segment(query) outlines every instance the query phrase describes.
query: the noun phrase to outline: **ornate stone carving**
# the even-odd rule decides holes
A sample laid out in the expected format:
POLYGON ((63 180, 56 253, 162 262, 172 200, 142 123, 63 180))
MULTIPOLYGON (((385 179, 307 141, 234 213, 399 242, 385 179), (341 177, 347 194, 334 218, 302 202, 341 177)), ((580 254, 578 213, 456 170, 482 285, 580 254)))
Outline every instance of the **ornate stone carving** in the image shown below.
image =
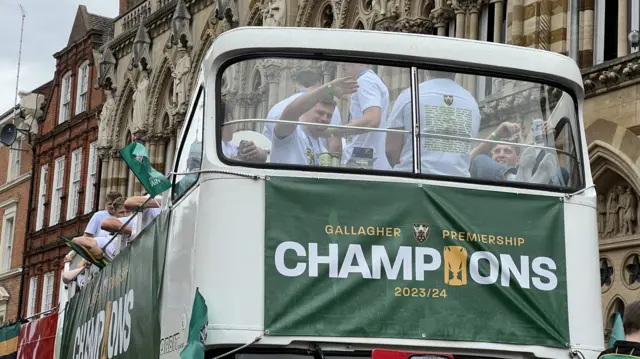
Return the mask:
POLYGON ((607 214, 607 206, 605 196, 601 194, 598 194, 597 199, 597 212, 598 218, 597 216, 598 232, 600 237, 603 238, 605 231, 605 226, 607 214))
POLYGON ((131 133, 135 135, 140 132, 144 132, 146 129, 146 118, 148 106, 148 98, 149 76, 148 71, 141 71, 138 83, 134 85, 133 102, 133 114, 130 126, 131 133))
POLYGON ((606 198, 606 214, 602 210, 601 198, 598 199, 598 220, 602 221, 604 215, 604 227, 599 223, 599 230, 602 229, 602 238, 608 238, 632 235, 636 233, 637 208, 637 196, 629 185, 618 184, 610 189, 606 198))
POLYGON ((376 15, 382 18, 389 17, 398 16, 399 9, 399 5, 397 0, 373 0, 372 6, 374 11, 376 15))
POLYGON ((103 105, 99 118, 98 138, 97 143, 97 148, 104 148, 111 147, 109 141, 111 137, 109 133, 109 124, 112 122, 115 115, 116 106, 113 94, 113 90, 106 89, 104 90, 106 97, 105 103, 103 105))
POLYGON ((129 70, 133 70, 135 68, 139 68, 144 71, 147 71, 151 69, 151 56, 150 51, 151 41, 147 29, 142 22, 138 28, 138 30, 133 45, 131 62, 129 66, 129 70))
POLYGON ((447 26, 449 21, 454 17, 453 11, 448 7, 440 7, 432 10, 429 16, 432 23, 435 27, 443 27, 447 26))
POLYGON ((215 24, 218 21, 225 21, 230 29, 239 26, 239 20, 238 9, 237 5, 236 0, 215 0, 214 7, 210 21, 215 24))
POLYGON ((171 24, 171 33, 167 44, 167 48, 171 48, 179 45, 186 49, 192 44, 190 27, 191 15, 188 10, 184 0, 178 0, 173 16, 171 24))
POLYGON ((397 22, 395 27, 395 31, 409 33, 432 34, 433 30, 431 21, 427 19, 415 19, 403 18, 397 22))
POLYGON ((184 47, 180 46, 178 49, 177 60, 175 65, 172 69, 173 85, 173 98, 172 100, 175 107, 174 113, 185 113, 187 105, 187 93, 188 89, 186 85, 186 78, 190 71, 192 65, 191 58, 184 47))
POLYGON ((115 90, 117 86, 116 85, 116 66, 117 62, 113 53, 109 46, 111 42, 107 42, 102 47, 102 51, 100 59, 98 63, 98 79, 97 86, 109 90, 115 90))
POLYGON ((640 82, 640 53, 634 53, 625 57, 619 58, 606 63, 589 68, 589 71, 583 71, 583 81, 586 95, 590 96, 612 87, 621 86, 626 86, 640 82))
POLYGON ((265 9, 262 13, 263 17, 263 26, 272 26, 276 27, 285 26, 287 10, 286 1, 284 0, 268 0, 267 5, 265 9))

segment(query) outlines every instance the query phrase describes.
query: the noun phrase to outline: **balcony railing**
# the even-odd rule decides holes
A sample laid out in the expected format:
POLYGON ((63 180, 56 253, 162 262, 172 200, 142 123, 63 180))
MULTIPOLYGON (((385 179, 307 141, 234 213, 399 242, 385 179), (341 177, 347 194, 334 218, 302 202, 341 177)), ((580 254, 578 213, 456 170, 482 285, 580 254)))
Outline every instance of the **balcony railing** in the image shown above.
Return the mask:
POLYGON ((159 3, 167 0, 146 0, 127 12, 127 13, 116 20, 114 33, 115 37, 119 36, 121 34, 131 30, 136 29, 141 22, 152 13, 159 8, 159 3))

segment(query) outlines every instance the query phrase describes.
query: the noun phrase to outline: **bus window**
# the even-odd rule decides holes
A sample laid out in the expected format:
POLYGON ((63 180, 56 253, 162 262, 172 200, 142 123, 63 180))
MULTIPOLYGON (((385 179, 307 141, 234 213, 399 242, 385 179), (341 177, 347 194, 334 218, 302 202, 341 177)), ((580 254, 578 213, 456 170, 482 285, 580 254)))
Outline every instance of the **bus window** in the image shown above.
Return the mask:
MULTIPOLYGON (((484 180, 518 182, 567 188, 577 188, 581 185, 576 138, 572 130, 577 124, 575 103, 571 97, 558 88, 536 83, 452 72, 420 69, 418 73, 418 113, 420 117, 420 172, 424 174, 464 177, 484 180)), ((410 120, 404 118, 404 128, 409 129, 410 120)), ((388 120, 393 123, 402 123, 393 116, 388 120)), ((392 113, 399 113, 394 106, 392 113)))
POLYGON ((173 199, 174 201, 181 197, 197 180, 199 175, 197 171, 200 169, 202 160, 202 139, 204 112, 204 90, 201 89, 197 96, 194 107, 189 117, 185 126, 185 135, 178 154, 177 163, 177 172, 182 174, 174 176, 173 193, 173 199), (190 174, 183 174, 190 172, 195 172, 190 174))
POLYGON ((363 168, 378 170, 392 170, 386 151, 386 129, 388 115, 402 88, 410 86, 410 69, 406 68, 372 65, 361 63, 342 63, 325 61, 270 58, 243 61, 227 67, 222 76, 222 101, 225 108, 222 135, 222 152, 227 159, 292 166, 317 166, 363 168), (248 92, 250 96, 240 96, 244 92, 248 92))
POLYGON ((246 163, 303 167, 343 167, 422 174, 434 177, 460 178, 505 183, 524 183, 562 188, 579 188, 583 182, 576 133, 577 125, 576 106, 572 97, 558 88, 544 84, 492 76, 478 75, 420 68, 388 66, 378 64, 278 58, 260 58, 237 62, 225 67, 219 82, 223 112, 222 127, 222 155, 230 164, 239 165, 246 163))

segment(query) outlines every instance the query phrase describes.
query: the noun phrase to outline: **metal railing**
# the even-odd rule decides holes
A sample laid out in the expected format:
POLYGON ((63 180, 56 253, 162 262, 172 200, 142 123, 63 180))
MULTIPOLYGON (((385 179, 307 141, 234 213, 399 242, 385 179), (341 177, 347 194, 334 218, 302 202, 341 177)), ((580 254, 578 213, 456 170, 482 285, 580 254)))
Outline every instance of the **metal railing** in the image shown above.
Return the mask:
MULTIPOLYGON (((495 144, 500 144, 525 148, 534 148, 542 150, 552 151, 565 155, 575 162, 579 164, 580 162, 576 155, 564 150, 557 149, 556 147, 536 145, 505 141, 484 139, 442 134, 434 133, 420 130, 419 134, 424 137, 428 137, 444 139, 495 144)), ((364 130, 368 132, 400 133, 406 135, 413 134, 413 131, 395 129, 375 128, 317 123, 298 121, 292 121, 269 119, 245 119, 241 120, 234 120, 223 123, 222 127, 234 124, 251 123, 257 122, 260 123, 283 123, 297 125, 307 125, 316 127, 364 130)), ((419 161, 420 153, 416 153, 419 161)))

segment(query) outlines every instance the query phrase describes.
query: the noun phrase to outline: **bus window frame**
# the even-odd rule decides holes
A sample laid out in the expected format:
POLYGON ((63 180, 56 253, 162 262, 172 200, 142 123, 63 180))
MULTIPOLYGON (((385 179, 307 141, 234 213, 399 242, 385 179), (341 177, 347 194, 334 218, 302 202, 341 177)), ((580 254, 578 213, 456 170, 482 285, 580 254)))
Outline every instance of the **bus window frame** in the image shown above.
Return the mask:
MULTIPOLYGON (((204 130, 206 119, 206 87, 204 84, 200 84, 196 89, 196 95, 191 105, 191 110, 188 117, 185 117, 185 121, 179 145, 176 151, 175 161, 173 165, 174 173, 182 173, 179 169, 180 163, 185 145, 192 125, 194 116, 197 110, 200 99, 203 100, 201 132, 203 137, 201 149, 200 153, 201 157, 201 166, 204 158, 204 130)), ((194 172, 197 176, 194 182, 178 196, 176 194, 176 186, 180 181, 176 178, 180 175, 174 174, 172 179, 171 194, 170 198, 172 205, 178 202, 183 198, 194 188, 200 178, 201 171, 194 172)), ((183 174, 181 180, 185 178, 183 174)))
MULTIPOLYGON (((409 70, 410 83, 409 87, 412 92, 411 100, 413 123, 417 122, 413 112, 417 110, 418 70, 429 70, 451 72, 458 74, 501 78, 511 80, 543 84, 560 90, 569 95, 573 102, 574 115, 576 119, 574 126, 579 130, 580 126, 580 121, 576 94, 569 88, 560 83, 531 75, 515 74, 509 71, 488 70, 465 65, 432 63, 423 59, 410 59, 394 60, 374 58, 370 56, 360 56, 356 53, 316 53, 312 54, 297 52, 290 50, 268 50, 263 52, 239 55, 228 58, 217 67, 214 82, 214 100, 216 104, 222 102, 222 94, 221 87, 223 74, 231 66, 244 61, 266 59, 301 60, 310 60, 315 61, 363 63, 369 65, 387 66, 409 70), (416 73, 414 78, 412 72, 415 68, 416 73)), ((223 164, 234 167, 243 167, 256 169, 301 171, 313 173, 364 175, 404 178, 480 185, 495 187, 499 190, 506 188, 515 189, 523 189, 555 193, 570 194, 582 191, 586 188, 585 171, 582 143, 582 138, 574 138, 578 156, 577 162, 579 166, 579 179, 577 187, 563 187, 511 181, 502 181, 453 176, 437 175, 400 171, 321 166, 311 166, 284 164, 246 162, 227 158, 222 151, 221 133, 224 122, 219 120, 224 117, 219 106, 215 106, 214 128, 216 141, 215 146, 217 157, 223 164)), ((421 133, 413 127, 412 131, 413 143, 421 133)), ((414 150, 413 156, 414 160, 413 167, 416 167, 415 159, 417 155, 414 150)), ((575 132, 580 136, 580 131, 575 132)))

